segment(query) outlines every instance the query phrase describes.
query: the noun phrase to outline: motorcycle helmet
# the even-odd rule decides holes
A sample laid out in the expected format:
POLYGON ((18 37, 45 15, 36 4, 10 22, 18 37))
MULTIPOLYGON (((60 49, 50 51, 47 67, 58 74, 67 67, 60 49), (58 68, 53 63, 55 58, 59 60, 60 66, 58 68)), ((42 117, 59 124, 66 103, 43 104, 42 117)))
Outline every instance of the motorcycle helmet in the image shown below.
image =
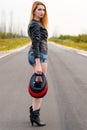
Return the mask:
POLYGON ((45 96, 47 92, 48 88, 48 85, 46 77, 44 73, 40 74, 37 74, 35 73, 31 76, 30 81, 28 87, 28 91, 31 96, 37 98, 41 98, 45 96), (41 81, 36 81, 36 77, 39 76, 41 77, 41 81))

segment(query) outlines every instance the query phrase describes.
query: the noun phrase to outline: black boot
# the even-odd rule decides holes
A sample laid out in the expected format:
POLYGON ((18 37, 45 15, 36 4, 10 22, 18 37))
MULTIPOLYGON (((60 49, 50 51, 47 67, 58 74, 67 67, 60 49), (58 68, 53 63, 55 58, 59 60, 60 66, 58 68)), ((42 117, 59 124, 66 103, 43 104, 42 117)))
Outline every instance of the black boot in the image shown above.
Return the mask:
POLYGON ((30 115, 30 119, 31 119, 33 110, 32 106, 30 106, 29 111, 30 115))
POLYGON ((40 109, 33 111, 32 107, 30 107, 30 120, 33 127, 34 122, 37 126, 45 126, 47 124, 45 124, 40 121, 40 116, 39 118, 40 114, 40 109))

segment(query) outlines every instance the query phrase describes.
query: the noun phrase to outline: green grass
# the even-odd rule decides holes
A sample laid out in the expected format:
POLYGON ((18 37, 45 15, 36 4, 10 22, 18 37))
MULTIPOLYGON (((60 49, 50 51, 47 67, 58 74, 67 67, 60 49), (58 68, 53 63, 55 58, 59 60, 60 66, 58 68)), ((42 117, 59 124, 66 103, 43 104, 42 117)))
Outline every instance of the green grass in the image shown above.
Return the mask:
POLYGON ((56 37, 55 38, 53 37, 48 40, 51 41, 52 41, 58 44, 59 44, 70 47, 78 49, 87 51, 87 43, 85 42, 75 42, 71 40, 66 39, 68 40, 61 40, 56 37))
POLYGON ((62 45, 68 46, 74 48, 82 50, 87 50, 87 43, 80 42, 78 43, 71 41, 63 41, 62 45))
MULTIPOLYGON (((30 41, 28 37, 24 38, 12 38, 8 39, 10 38, 6 39, 1 39, 0 37, 0 52, 6 51, 18 48, 26 45, 29 44, 30 41)), ((71 40, 73 39, 67 39, 67 36, 65 40, 64 38, 62 39, 61 40, 59 36, 59 38, 57 37, 52 37, 48 39, 50 40, 48 41, 52 41, 58 44, 59 44, 70 47, 78 49, 85 50, 87 51, 87 42, 79 41, 81 42, 74 42, 76 41, 73 41, 77 39, 71 40)))
POLYGON ((0 52, 6 51, 18 48, 26 45, 29 44, 30 41, 29 38, 13 38, 11 39, 0 39, 0 52))

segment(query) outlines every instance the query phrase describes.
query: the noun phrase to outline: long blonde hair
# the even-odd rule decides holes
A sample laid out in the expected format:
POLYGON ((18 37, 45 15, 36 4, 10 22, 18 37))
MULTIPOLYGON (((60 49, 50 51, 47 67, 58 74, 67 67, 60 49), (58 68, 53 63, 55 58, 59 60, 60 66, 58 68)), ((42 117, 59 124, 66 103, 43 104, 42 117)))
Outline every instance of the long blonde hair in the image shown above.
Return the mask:
POLYGON ((30 18, 30 22, 33 18, 34 20, 34 12, 38 6, 39 5, 43 5, 45 7, 45 14, 43 18, 42 18, 40 22, 41 22, 42 26, 43 25, 46 29, 48 25, 48 17, 46 8, 45 4, 43 4, 43 3, 39 1, 35 1, 32 6, 30 18))

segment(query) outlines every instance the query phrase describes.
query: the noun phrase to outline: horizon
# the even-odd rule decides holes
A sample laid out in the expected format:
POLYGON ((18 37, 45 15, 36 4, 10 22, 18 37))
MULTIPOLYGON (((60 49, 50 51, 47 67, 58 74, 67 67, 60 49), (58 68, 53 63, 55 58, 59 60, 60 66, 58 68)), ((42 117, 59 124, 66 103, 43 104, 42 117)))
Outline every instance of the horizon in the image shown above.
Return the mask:
MULTIPOLYGON (((44 2, 47 8, 48 14, 49 24, 49 28, 48 30, 49 36, 56 35, 73 35, 86 34, 87 32, 87 18, 86 14, 87 10, 86 4, 87 6, 87 1, 85 0, 66 0, 58 0, 50 1, 50 2, 45 0, 41 0, 39 1, 44 2)), ((27 35, 27 28, 29 21, 29 17, 32 5, 32 3, 36 0, 17 0, 13 1, 9 0, 8 1, 6 4, 6 0, 2 0, 4 1, 0 1, 0 26, 3 21, 6 25, 6 30, 8 30, 11 25, 11 23, 15 26, 13 27, 16 32, 20 31, 24 31, 22 32, 27 35)))

